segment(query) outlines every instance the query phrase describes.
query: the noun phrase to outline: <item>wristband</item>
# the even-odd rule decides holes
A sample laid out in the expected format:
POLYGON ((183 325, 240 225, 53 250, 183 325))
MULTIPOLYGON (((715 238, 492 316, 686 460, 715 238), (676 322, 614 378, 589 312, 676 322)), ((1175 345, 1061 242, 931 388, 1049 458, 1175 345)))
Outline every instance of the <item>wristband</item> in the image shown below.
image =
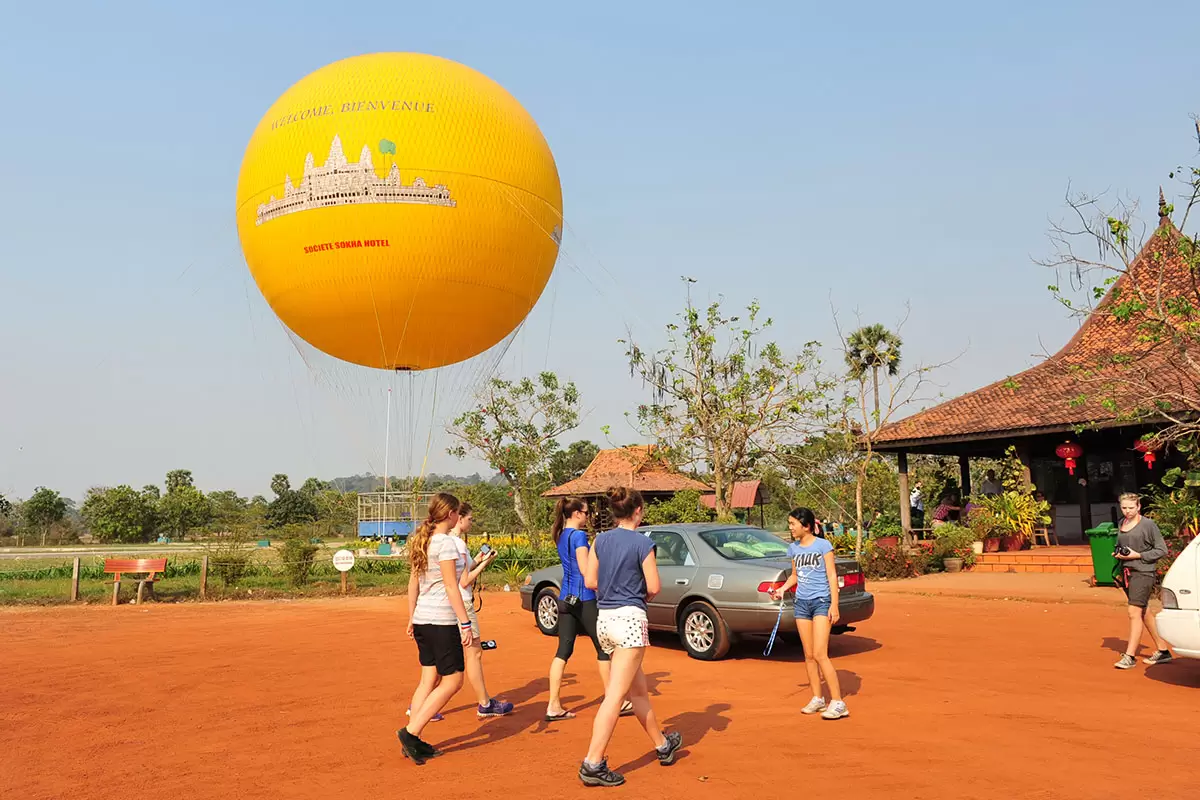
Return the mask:
POLYGON ((468 629, 472 627, 472 623, 469 621, 464 621, 466 622, 461 622, 459 623, 460 627, 464 629, 468 629))

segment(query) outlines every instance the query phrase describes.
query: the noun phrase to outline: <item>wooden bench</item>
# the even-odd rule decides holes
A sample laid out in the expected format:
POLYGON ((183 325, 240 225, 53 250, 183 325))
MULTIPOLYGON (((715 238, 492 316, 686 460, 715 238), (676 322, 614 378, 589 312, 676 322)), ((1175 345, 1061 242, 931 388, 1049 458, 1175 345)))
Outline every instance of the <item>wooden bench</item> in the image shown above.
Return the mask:
POLYGON ((115 574, 112 604, 117 606, 122 573, 147 573, 147 578, 138 579, 138 586, 136 603, 141 604, 143 597, 143 589, 146 583, 151 583, 151 594, 153 594, 153 584, 156 579, 156 574, 166 571, 167 558, 159 559, 106 559, 104 563, 104 573, 109 574, 115 574))

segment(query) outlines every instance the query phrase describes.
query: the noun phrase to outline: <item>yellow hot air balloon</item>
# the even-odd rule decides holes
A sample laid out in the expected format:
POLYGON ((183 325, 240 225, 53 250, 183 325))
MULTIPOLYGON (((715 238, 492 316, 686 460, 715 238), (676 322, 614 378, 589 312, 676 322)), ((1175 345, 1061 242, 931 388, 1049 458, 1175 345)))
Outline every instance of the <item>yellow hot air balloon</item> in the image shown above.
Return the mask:
POLYGON ((247 147, 237 183, 237 229, 248 266, 270 307, 293 333, 327 354, 361 366, 401 370, 431 369, 467 360, 505 339, 530 312, 546 285, 556 261, 562 229, 561 186, 552 153, 531 115, 499 84, 464 65, 438 57, 408 53, 380 53, 345 59, 313 72, 286 91, 260 121, 247 147))

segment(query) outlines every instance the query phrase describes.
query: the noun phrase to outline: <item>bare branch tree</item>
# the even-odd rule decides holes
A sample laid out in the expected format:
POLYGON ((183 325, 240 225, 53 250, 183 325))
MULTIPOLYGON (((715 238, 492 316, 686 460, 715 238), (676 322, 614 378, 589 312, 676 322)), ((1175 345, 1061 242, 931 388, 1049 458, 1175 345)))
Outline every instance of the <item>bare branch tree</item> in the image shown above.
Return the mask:
MULTIPOLYGON (((1154 449, 1200 434, 1200 239, 1187 233, 1192 212, 1200 203, 1200 166, 1178 167, 1169 174, 1180 185, 1180 206, 1169 202, 1160 188, 1157 225, 1151 228, 1139 217, 1139 203, 1125 198, 1106 203, 1104 196, 1067 192, 1068 221, 1051 223, 1049 235, 1054 254, 1036 262, 1057 272, 1058 282, 1048 288, 1071 312, 1089 319, 1087 325, 1104 326, 1124 345, 1060 363, 1082 388, 1072 405, 1093 408, 1094 421, 1155 422, 1164 426, 1146 442, 1154 449), (1082 301, 1072 300, 1069 294, 1085 293, 1082 301), (1061 288, 1065 277, 1069 289, 1061 288)), ((1196 137, 1200 144, 1200 122, 1196 122, 1196 137)))

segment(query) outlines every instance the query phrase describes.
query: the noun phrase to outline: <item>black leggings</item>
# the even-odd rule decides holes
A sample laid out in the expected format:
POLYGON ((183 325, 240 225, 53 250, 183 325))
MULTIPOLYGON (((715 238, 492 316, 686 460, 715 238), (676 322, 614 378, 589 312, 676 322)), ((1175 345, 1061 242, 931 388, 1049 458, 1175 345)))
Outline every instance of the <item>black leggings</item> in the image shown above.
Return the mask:
POLYGON ((603 651, 597 636, 597 627, 598 609, 596 600, 581 601, 572 609, 564 603, 559 603, 560 611, 558 625, 558 646, 556 657, 567 662, 573 654, 576 638, 581 631, 591 638, 599 661, 609 661, 612 657, 603 651))

